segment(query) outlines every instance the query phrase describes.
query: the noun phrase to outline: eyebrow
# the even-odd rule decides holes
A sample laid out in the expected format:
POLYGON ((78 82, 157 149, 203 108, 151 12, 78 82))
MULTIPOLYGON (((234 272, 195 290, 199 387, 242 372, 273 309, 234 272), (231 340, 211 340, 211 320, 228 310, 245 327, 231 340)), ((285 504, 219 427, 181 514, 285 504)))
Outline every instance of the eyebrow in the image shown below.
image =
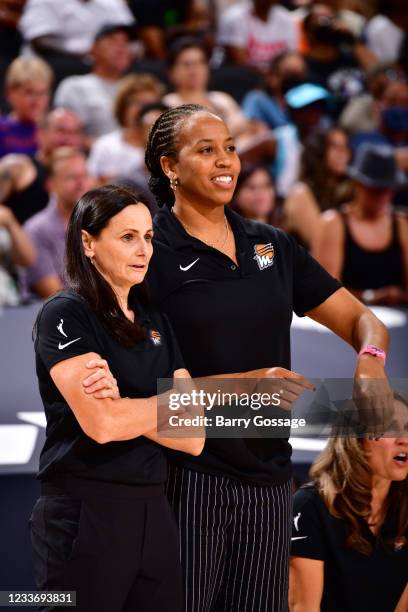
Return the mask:
MULTIPOLYGON (((214 142, 214 139, 204 139, 206 138, 198 140, 195 144, 197 145, 201 143, 210 143, 214 142)), ((224 142, 231 141, 233 140, 232 136, 230 136, 224 140, 224 142)))
MULTIPOLYGON (((120 231, 122 232, 119 233, 128 232, 132 232, 137 233, 139 234, 140 232, 141 231, 134 228, 126 228, 120 231)), ((153 232, 153 228, 150 228, 145 231, 149 232, 153 232)))

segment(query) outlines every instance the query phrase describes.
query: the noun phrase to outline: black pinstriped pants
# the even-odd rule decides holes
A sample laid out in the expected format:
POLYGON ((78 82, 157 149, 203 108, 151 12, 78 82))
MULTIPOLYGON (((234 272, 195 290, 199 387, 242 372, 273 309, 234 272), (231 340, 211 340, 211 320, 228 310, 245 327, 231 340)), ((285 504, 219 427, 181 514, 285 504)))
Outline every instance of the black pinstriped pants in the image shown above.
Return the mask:
POLYGON ((170 466, 166 491, 175 513, 179 528, 181 562, 184 570, 184 612, 288 612, 288 562, 292 515, 292 489, 290 481, 281 485, 266 487, 247 485, 226 477, 202 473, 175 466, 170 466))

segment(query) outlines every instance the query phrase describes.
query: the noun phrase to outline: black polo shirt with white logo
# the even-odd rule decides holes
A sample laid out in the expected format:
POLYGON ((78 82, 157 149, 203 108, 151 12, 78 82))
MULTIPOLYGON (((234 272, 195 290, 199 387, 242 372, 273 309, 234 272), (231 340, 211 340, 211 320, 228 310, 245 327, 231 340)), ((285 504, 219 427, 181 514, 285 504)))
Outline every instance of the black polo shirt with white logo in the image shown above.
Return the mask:
MULTIPOLYGON (((194 377, 246 371, 259 368, 279 366, 290 369, 290 328, 293 310, 301 316, 324 301, 342 285, 332 277, 291 237, 282 231, 268 225, 246 220, 227 207, 225 211, 235 236, 238 266, 224 254, 189 235, 167 207, 163 207, 155 217, 154 253, 150 264, 147 278, 153 299, 159 309, 167 314, 175 332, 187 368, 194 377)), ((218 474, 226 474, 254 484, 270 484, 284 482, 291 477, 291 447, 286 439, 207 439, 203 453, 198 457, 177 456, 185 466, 218 474)))
POLYGON ((69 406, 54 383, 49 373, 50 369, 60 361, 91 352, 95 352, 108 361, 110 369, 117 381, 121 397, 144 398, 156 395, 157 377, 172 378, 174 371, 184 366, 173 332, 167 318, 151 308, 142 305, 136 300, 131 304, 139 323, 147 331, 147 338, 129 348, 125 348, 116 341, 102 325, 90 306, 77 294, 72 291, 64 291, 54 296, 45 303, 38 317, 35 344, 37 377, 47 420, 46 441, 40 457, 40 469, 38 477, 42 480, 49 480, 62 473, 74 475, 78 477, 125 484, 156 484, 164 482, 166 475, 166 460, 160 445, 142 436, 126 441, 98 444, 84 433, 69 406))
POLYGON ((324 561, 324 587, 320 611, 325 612, 390 612, 394 611, 408 581, 408 532, 397 538, 397 515, 400 506, 391 507, 381 530, 381 539, 374 536, 363 519, 358 517, 366 538, 373 544, 374 550, 372 555, 368 556, 346 547, 345 542, 347 531, 344 521, 331 515, 328 511, 316 487, 312 485, 305 485, 296 492, 294 500, 293 525, 291 548, 291 555, 311 559, 324 561))

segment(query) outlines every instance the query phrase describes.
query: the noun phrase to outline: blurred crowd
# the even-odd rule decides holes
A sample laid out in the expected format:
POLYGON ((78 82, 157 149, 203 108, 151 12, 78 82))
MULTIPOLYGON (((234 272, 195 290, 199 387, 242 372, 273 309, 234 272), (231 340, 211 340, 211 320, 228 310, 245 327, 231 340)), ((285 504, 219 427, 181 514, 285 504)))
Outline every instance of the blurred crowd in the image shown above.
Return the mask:
POLYGON ((333 275, 366 304, 408 304, 408 12, 405 0, 281 0, 63 0, 0 0, 0 305, 12 306, 36 297, 47 297, 64 286, 64 230, 77 199, 92 186, 120 181, 144 193, 155 209, 154 197, 149 193, 144 151, 150 127, 165 109, 185 103, 203 104, 224 118, 235 140, 243 166, 231 207, 247 218, 277 226, 294 235, 333 275))

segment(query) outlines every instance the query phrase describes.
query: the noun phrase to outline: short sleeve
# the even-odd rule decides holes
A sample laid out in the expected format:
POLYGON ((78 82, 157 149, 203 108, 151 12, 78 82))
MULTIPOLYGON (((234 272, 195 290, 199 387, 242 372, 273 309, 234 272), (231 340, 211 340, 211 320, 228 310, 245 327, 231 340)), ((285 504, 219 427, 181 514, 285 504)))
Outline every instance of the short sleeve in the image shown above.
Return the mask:
POLYGON ((169 345, 171 353, 172 365, 173 372, 179 369, 186 368, 186 367, 178 342, 171 324, 166 314, 161 314, 165 324, 168 340, 169 345))
POLYGON ((35 349, 48 371, 57 363, 64 360, 91 352, 102 354, 102 348, 98 340, 91 317, 86 305, 79 300, 56 295, 44 305, 37 319, 35 339, 35 349))
POLYGON ((291 543, 291 556, 295 556, 318 560, 325 560, 326 556, 326 545, 324 539, 324 533, 323 526, 319 512, 321 503, 318 492, 313 488, 300 488, 295 494, 294 498, 293 517, 293 523, 291 543))
POLYGON ((77 115, 81 122, 81 123, 86 124, 88 120, 86 109, 86 103, 83 102, 86 100, 86 94, 80 86, 77 80, 77 77, 68 77, 61 82, 57 88, 54 97, 54 106, 59 108, 59 107, 74 111, 77 115))
POLYGON ((246 48, 248 39, 248 31, 247 20, 242 18, 245 15, 240 15, 237 11, 235 6, 230 7, 232 8, 226 10, 220 17, 217 38, 220 45, 231 46, 241 48, 246 48))
POLYGON ((114 176, 117 172, 117 157, 112 155, 112 147, 109 146, 110 140, 108 140, 103 136, 95 140, 95 141, 91 148, 88 161, 88 165, 90 174, 95 177, 114 176))
POLYGON ((294 237, 289 237, 292 243, 293 253, 294 257, 293 262, 294 267, 293 284, 293 309, 298 316, 304 316, 310 310, 318 306, 322 303, 343 285, 327 272, 308 252, 305 248, 298 244, 294 237))
POLYGON ((28 0, 20 22, 20 27, 23 37, 26 41, 31 41, 41 36, 50 35, 58 35, 62 33, 64 24, 59 17, 58 12, 58 3, 53 0, 28 0))
POLYGON ((23 272, 24 283, 28 289, 31 289, 40 281, 45 278, 59 275, 55 267, 52 254, 47 243, 47 239, 40 235, 39 236, 35 230, 30 229, 30 219, 25 227, 27 234, 31 239, 35 247, 37 255, 34 263, 23 272))

